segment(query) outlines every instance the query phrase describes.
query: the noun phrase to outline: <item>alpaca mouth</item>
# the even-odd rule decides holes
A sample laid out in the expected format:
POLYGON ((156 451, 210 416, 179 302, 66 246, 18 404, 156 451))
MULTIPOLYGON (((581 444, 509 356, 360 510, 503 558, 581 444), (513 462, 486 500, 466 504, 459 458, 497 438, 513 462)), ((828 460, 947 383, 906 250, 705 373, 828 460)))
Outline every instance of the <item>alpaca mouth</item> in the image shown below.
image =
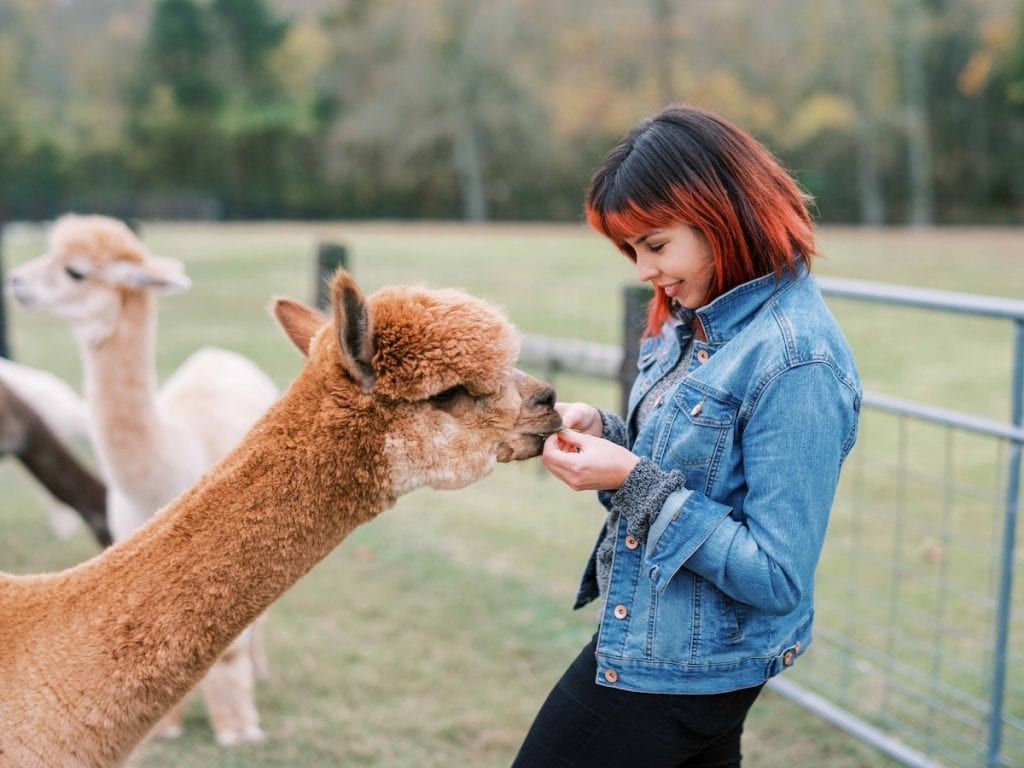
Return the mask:
POLYGON ((529 459, 538 456, 542 453, 545 440, 560 429, 560 418, 557 424, 552 424, 541 430, 521 432, 511 436, 498 447, 497 460, 502 463, 529 459))
POLYGON ((33 297, 31 292, 19 284, 13 283, 9 281, 5 288, 4 293, 12 298, 20 305, 26 307, 30 307, 33 302, 33 297))

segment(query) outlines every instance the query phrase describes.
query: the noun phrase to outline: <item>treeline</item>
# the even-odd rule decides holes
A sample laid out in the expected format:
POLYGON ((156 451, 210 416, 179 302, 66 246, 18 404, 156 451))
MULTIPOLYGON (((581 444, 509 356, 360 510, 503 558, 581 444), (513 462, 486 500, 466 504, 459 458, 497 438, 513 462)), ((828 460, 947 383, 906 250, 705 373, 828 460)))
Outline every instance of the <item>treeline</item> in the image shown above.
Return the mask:
POLYGON ((1020 222, 1024 207, 1024 0, 757 0, 558 0, 0 0, 0 219, 45 219, 65 209, 96 210, 136 217, 419 217, 562 220, 576 218, 589 174, 605 150, 637 119, 673 99, 712 107, 751 129, 785 161, 813 196, 823 221, 881 223, 1020 222))

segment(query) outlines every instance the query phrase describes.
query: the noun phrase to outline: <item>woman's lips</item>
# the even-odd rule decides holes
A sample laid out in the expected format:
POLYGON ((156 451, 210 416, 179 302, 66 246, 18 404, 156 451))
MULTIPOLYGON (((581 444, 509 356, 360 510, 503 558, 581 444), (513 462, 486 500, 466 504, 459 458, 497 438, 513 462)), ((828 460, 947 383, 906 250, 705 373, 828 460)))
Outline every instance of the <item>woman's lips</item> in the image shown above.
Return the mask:
POLYGON ((670 298, 674 298, 678 295, 681 290, 682 286, 682 282, 678 282, 665 286, 663 286, 663 290, 666 296, 670 298))

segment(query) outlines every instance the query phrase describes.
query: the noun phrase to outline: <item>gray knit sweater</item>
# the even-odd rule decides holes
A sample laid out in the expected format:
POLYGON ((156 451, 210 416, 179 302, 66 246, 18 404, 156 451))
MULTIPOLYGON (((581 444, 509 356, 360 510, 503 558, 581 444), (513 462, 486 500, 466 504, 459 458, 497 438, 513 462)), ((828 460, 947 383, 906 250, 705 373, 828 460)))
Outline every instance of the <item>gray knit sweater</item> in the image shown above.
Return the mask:
MULTIPOLYGON (((606 595, 620 516, 625 515, 627 522, 627 532, 643 543, 651 523, 669 495, 683 486, 684 476, 677 470, 664 471, 647 457, 642 457, 620 488, 611 494, 606 533, 596 552, 596 575, 601 595, 606 595)), ((693 349, 692 338, 687 343, 677 365, 648 391, 636 410, 637 431, 654 410, 653 405, 663 393, 673 390, 688 370, 693 349)), ((602 437, 623 446, 627 445, 627 426, 617 414, 601 410, 602 424, 602 437)))

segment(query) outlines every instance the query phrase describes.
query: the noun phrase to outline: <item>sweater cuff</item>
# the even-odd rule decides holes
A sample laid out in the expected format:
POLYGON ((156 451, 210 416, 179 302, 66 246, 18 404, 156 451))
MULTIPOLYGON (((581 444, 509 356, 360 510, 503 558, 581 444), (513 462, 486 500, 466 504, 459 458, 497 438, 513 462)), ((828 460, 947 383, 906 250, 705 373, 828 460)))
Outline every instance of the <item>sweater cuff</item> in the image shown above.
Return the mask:
POLYGON ((684 476, 676 470, 664 471, 648 458, 641 458, 618 490, 611 498, 611 510, 625 516, 627 520, 627 533, 635 537, 641 542, 645 541, 652 521, 659 513, 668 497, 674 492, 683 488, 684 476))

